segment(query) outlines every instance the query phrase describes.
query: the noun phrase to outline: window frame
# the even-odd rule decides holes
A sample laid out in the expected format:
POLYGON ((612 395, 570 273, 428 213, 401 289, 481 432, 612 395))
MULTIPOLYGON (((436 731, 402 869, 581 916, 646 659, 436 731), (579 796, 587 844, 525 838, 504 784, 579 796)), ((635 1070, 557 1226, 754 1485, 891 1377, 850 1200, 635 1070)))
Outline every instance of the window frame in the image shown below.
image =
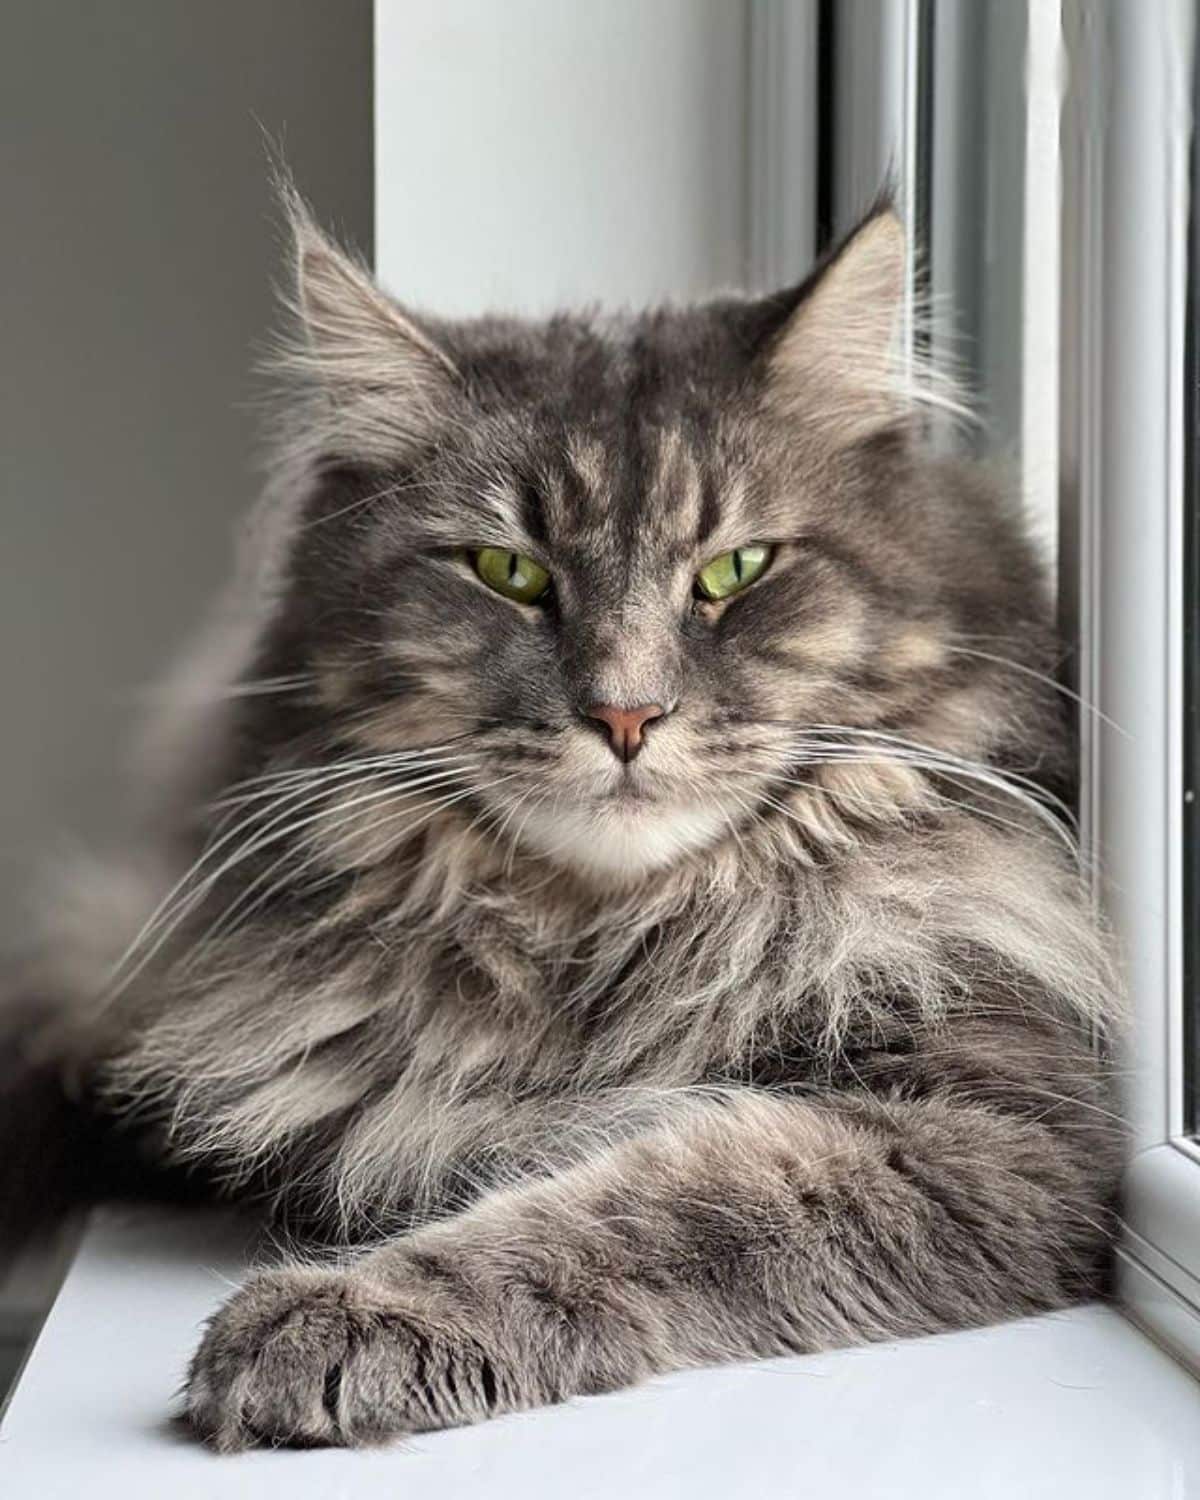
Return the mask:
POLYGON ((1070 85, 1063 116, 1063 535, 1072 539, 1061 565, 1075 574, 1078 615, 1078 688, 1092 708, 1081 713, 1082 814, 1087 855, 1121 947, 1131 1009, 1131 1043, 1121 1059, 1132 1150, 1126 1181, 1116 1284, 1129 1313, 1191 1365, 1200 1367, 1200 1149, 1187 1137, 1184 1110, 1185 999, 1183 980, 1185 359, 1194 6, 1191 0, 1171 0, 1150 9, 1123 0, 1068 0, 1063 12, 1070 85))

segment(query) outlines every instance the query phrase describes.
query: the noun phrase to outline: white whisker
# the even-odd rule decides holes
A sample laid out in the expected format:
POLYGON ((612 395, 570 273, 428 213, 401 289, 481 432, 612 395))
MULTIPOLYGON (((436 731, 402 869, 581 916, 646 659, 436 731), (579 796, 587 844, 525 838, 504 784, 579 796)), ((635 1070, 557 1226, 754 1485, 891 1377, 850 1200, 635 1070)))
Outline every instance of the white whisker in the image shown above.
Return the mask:
MULTIPOLYGON (((411 783, 378 789, 288 826, 270 839, 249 847, 234 863, 247 858, 261 847, 283 840, 326 817, 334 818, 331 828, 337 828, 354 821, 354 810, 366 803, 388 798, 400 801, 419 796, 422 790, 459 780, 459 771, 444 771, 420 779, 411 783)), ((295 851, 289 849, 250 883, 199 940, 201 945, 232 930, 230 921, 254 891, 294 857, 295 851)), ((258 909, 287 884, 285 880, 272 887, 250 907, 250 911, 258 909)), ((306 868, 315 854, 300 867, 306 868)))
POLYGON ((957 645, 950 645, 949 650, 954 654, 984 660, 1025 675, 1042 683, 1061 695, 1067 698, 1127 739, 1133 740, 1133 734, 1074 690, 1047 674, 1004 656, 957 645))
MULTIPOLYGON (((319 782, 315 792, 309 780, 297 787, 291 786, 281 797, 252 813, 208 846, 162 900, 114 966, 111 980, 117 993, 127 987, 156 955, 185 918, 205 898, 228 871, 265 845, 289 834, 313 819, 286 826, 279 833, 273 833, 287 817, 327 796, 327 786, 319 782), (188 887, 221 850, 250 831, 265 817, 266 822, 216 869, 209 872, 194 890, 188 887), (157 931, 158 935, 133 969, 124 973, 129 962, 157 931)), ((403 789, 405 783, 401 782, 369 796, 394 794, 403 789)), ((359 773, 362 782, 370 781, 374 773, 359 773)), ((437 777, 458 773, 447 770, 430 774, 437 777)))

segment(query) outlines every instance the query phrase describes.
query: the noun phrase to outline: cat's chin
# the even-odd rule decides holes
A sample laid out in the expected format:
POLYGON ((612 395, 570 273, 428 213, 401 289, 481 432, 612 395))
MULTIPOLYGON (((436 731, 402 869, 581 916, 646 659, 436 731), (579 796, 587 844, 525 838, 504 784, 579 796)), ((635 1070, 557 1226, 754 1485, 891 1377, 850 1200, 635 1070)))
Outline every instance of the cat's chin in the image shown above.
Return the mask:
POLYGON ((553 862, 600 880, 627 882, 670 866, 728 835, 732 816, 717 806, 617 799, 607 803, 534 811, 521 829, 520 842, 553 862))

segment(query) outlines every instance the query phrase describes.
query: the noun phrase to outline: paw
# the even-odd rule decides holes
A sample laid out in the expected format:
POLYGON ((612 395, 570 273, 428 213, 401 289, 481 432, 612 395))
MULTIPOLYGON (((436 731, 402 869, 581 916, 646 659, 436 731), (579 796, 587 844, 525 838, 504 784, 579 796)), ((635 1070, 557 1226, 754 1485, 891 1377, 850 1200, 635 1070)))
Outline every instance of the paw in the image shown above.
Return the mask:
POLYGON ((296 1268, 258 1275, 233 1296, 211 1321, 191 1366, 186 1389, 188 1418, 199 1435, 221 1452, 235 1451, 254 1444, 308 1446, 373 1444, 413 1432, 479 1420, 495 1409, 498 1391, 494 1364, 473 1337, 453 1327, 431 1307, 353 1272, 296 1268))

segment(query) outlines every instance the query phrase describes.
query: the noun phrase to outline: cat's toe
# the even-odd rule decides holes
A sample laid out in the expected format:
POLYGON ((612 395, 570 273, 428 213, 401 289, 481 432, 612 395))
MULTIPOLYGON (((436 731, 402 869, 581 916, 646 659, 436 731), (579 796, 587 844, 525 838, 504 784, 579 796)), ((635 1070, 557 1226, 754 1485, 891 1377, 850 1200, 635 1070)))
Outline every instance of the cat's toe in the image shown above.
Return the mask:
POLYGON ((256 1444, 300 1446, 378 1444, 403 1435, 484 1419, 496 1408, 502 1384, 508 1408, 521 1404, 499 1361, 482 1345, 478 1326, 468 1331, 461 1309, 452 1317, 431 1290, 415 1282, 385 1285, 357 1272, 293 1268, 259 1275, 233 1296, 211 1321, 190 1369, 187 1387, 188 1415, 195 1431, 220 1452, 235 1451, 256 1444))
POLYGON ((196 1433, 222 1453, 257 1444, 304 1446, 334 1445, 354 1440, 343 1433, 337 1417, 341 1371, 350 1349, 369 1340, 376 1315, 350 1276, 333 1270, 291 1269, 258 1275, 232 1297, 212 1319, 192 1363, 187 1384, 187 1413, 196 1433))

